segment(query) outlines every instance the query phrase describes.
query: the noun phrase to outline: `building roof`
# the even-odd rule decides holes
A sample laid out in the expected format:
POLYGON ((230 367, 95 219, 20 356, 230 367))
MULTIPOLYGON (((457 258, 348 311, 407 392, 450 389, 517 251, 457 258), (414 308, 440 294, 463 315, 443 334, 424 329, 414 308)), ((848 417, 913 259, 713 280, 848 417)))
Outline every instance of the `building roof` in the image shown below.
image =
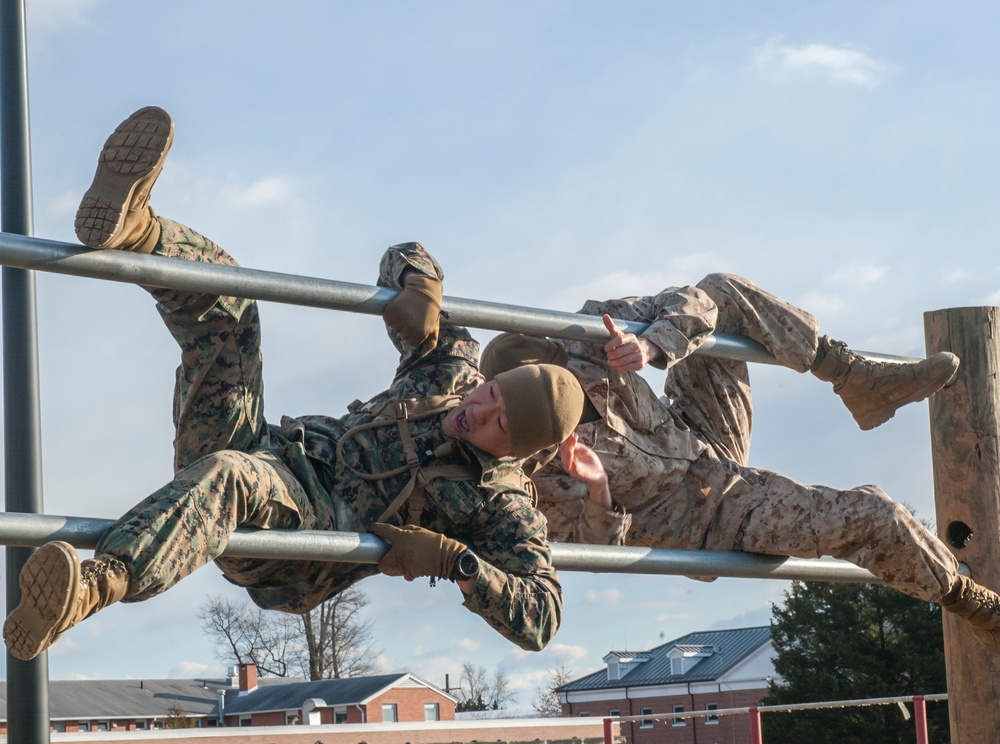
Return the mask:
POLYGON ((765 626, 740 629, 694 632, 645 652, 629 654, 635 657, 645 656, 649 659, 627 670, 619 679, 609 680, 607 667, 561 686, 555 691, 562 692, 712 681, 720 678, 762 647, 770 642, 770 628, 765 626), (671 657, 694 653, 701 655, 707 651, 713 652, 691 665, 680 675, 672 672, 671 657))
MULTIPOLYGON (((177 703, 188 716, 216 716, 219 689, 233 690, 228 679, 222 678, 205 679, 105 680, 55 680, 49 682, 49 717, 54 720, 64 719, 143 718, 166 716, 177 703)), ((6 682, 0 682, 0 718, 7 720, 7 707, 6 682)), ((260 679, 260 685, 269 685, 278 682, 286 683, 286 679, 260 679)))
MULTIPOLYGON (((87 680, 49 681, 49 715, 52 720, 88 720, 166 717, 177 704, 186 715, 193 717, 218 717, 218 691, 225 692, 225 715, 301 709, 307 699, 320 699, 330 706, 363 704, 382 692, 403 683, 424 686, 449 698, 455 698, 408 672, 364 677, 310 681, 294 678, 259 678, 255 689, 243 693, 227 679, 87 680)), ((0 720, 7 720, 7 683, 0 680, 0 720)))
POLYGON ((311 699, 321 699, 328 707, 363 704, 378 694, 408 679, 413 679, 435 690, 432 686, 407 673, 397 673, 363 677, 330 679, 310 681, 288 681, 284 684, 271 685, 240 695, 238 690, 228 690, 225 705, 226 716, 242 713, 300 709, 305 701, 311 699))

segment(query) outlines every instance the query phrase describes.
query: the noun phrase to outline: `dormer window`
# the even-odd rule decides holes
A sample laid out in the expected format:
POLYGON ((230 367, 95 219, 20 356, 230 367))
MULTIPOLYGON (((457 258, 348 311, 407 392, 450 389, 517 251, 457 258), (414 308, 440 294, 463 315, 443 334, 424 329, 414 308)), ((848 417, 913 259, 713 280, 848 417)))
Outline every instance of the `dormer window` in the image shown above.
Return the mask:
POLYGON ((648 660, 649 656, 636 654, 628 652, 611 652, 604 657, 604 660, 607 665, 607 677, 609 681, 616 681, 621 679, 640 664, 648 660))
POLYGON ((678 645, 671 649, 668 654, 672 676, 681 676, 685 674, 703 659, 711 656, 719 651, 718 647, 708 646, 678 645))

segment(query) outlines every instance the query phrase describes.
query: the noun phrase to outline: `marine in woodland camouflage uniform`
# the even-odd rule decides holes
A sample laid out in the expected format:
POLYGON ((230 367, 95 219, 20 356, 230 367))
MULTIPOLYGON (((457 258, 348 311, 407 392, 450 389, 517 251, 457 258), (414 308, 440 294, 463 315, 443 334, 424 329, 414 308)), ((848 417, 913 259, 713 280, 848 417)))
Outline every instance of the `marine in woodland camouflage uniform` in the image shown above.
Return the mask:
MULTIPOLYGON (((777 473, 747 466, 753 414, 749 376, 746 363, 691 354, 714 332, 743 335, 760 342, 783 366, 801 373, 811 369, 821 343, 814 317, 736 275, 712 274, 694 286, 670 288, 657 295, 587 303, 580 312, 651 324, 641 336, 662 351, 654 366, 669 369, 663 398, 657 396, 638 373, 611 369, 601 344, 555 340, 568 354, 567 367, 578 377, 599 417, 577 428, 580 442, 595 451, 607 474, 613 507, 607 510, 588 498, 588 485, 568 475, 560 456, 531 476, 539 490, 539 507, 548 517, 550 540, 687 549, 735 550, 810 558, 829 555, 863 566, 888 584, 921 600, 938 601, 957 584, 957 563, 951 552, 903 507, 874 485, 844 490, 803 485, 777 473)), ((490 375, 484 354, 483 372, 490 375)))
MULTIPOLYGON (((391 388, 369 404, 338 418, 322 416, 283 417, 279 425, 268 425, 263 416, 259 318, 256 303, 238 298, 197 295, 171 289, 152 289, 159 312, 182 351, 174 402, 176 477, 120 518, 102 537, 96 551, 120 558, 130 569, 129 590, 123 601, 142 601, 164 591, 201 566, 214 559, 230 581, 246 588, 258 606, 302 613, 377 570, 376 566, 341 563, 220 558, 230 534, 238 527, 360 531, 379 518, 411 476, 408 470, 384 480, 366 480, 358 474, 385 473, 407 464, 396 426, 374 427, 343 439, 348 430, 371 421, 378 402, 469 391, 483 381, 477 370, 478 346, 465 329, 443 323, 437 348, 422 358, 391 332, 402 358, 391 388)), ((561 590, 546 542, 546 524, 528 491, 517 487, 517 461, 496 459, 467 443, 444 437, 438 415, 409 425, 422 465, 455 464, 475 466, 483 475, 475 482, 436 480, 428 484, 421 512, 397 514, 392 523, 415 523, 464 541, 482 560, 481 570, 463 604, 521 647, 543 648, 560 624, 561 590)), ((161 237, 154 254, 234 266, 234 261, 218 246, 187 227, 160 217, 161 237)), ((412 243, 390 247, 381 261, 379 285, 396 288, 406 266, 442 279, 440 267, 420 244, 412 243)))

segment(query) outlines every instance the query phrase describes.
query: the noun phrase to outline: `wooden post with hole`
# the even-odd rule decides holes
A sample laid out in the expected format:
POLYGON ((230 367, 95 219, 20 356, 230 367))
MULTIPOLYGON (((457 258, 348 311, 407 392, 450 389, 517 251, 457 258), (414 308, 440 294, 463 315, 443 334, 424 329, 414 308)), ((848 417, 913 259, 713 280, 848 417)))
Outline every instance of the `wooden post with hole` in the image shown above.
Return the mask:
MULTIPOLYGON (((967 564, 975 581, 993 590, 1000 590, 1000 337, 1000 307, 972 307, 925 312, 925 337, 928 355, 940 351, 952 351, 960 357, 961 363, 955 382, 932 397, 929 402, 937 530, 962 564, 967 564)), ((993 654, 980 645, 962 619, 944 612, 944 635, 952 744, 983 744, 1000 740, 1000 654, 993 654)))

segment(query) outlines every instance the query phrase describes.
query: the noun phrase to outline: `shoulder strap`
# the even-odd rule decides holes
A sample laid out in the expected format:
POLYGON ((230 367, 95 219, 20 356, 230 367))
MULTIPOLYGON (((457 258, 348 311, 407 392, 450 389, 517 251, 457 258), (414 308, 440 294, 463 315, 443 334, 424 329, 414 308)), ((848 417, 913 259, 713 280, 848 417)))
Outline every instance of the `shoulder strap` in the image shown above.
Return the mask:
POLYGON ((409 500, 408 512, 418 514, 422 511, 425 485, 435 479, 461 481, 478 479, 480 473, 478 466, 454 464, 422 468, 407 424, 446 412, 457 405, 462 399, 461 395, 452 394, 388 402, 372 410, 374 419, 352 428, 341 437, 337 445, 337 461, 359 478, 369 481, 379 481, 410 471, 412 476, 376 521, 380 522, 393 517, 409 500), (406 459, 405 464, 393 469, 377 473, 364 473, 348 465, 343 458, 343 447, 348 440, 369 429, 392 425, 397 426, 406 459))

